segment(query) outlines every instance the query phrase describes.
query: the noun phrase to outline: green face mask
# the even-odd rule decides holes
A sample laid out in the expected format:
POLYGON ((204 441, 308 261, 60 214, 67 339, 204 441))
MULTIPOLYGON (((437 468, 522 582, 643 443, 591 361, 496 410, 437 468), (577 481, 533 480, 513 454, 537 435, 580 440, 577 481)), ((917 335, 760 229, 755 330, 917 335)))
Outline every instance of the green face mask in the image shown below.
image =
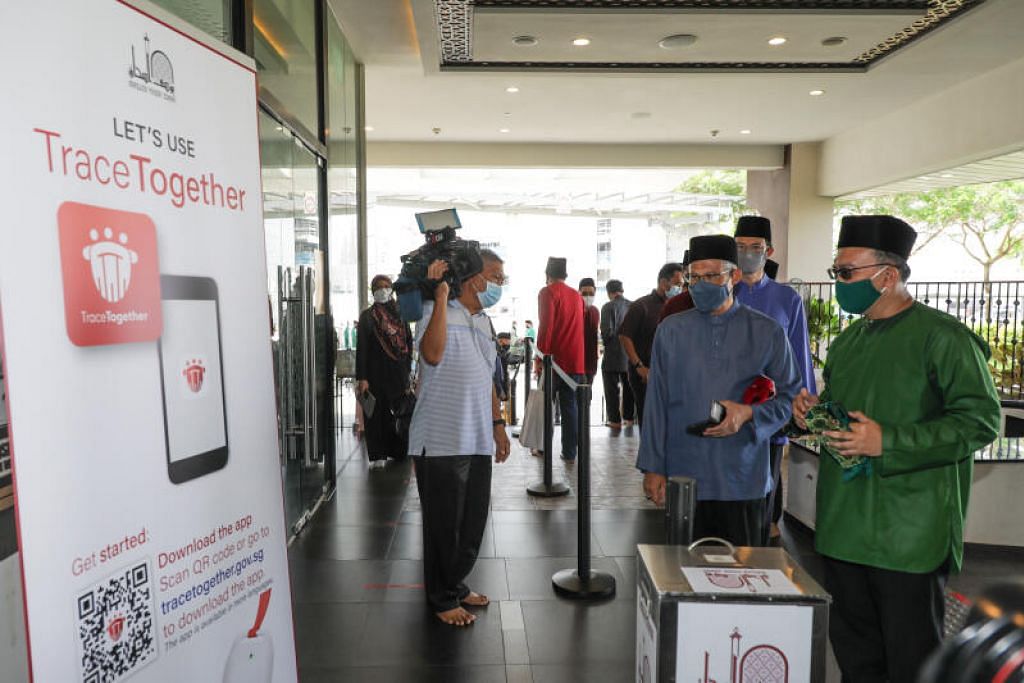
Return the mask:
POLYGON ((848 283, 836 280, 836 297, 839 304, 844 311, 853 314, 861 314, 868 310, 883 294, 874 288, 872 282, 877 275, 884 271, 884 267, 867 279, 848 283))

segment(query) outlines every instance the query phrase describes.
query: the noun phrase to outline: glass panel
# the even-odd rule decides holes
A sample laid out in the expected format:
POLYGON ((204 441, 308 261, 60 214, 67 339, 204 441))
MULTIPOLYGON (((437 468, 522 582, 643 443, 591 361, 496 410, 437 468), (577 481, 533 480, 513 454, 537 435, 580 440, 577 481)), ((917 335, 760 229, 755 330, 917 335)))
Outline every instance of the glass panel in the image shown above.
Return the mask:
POLYGON ((150 0, 155 4, 173 13, 197 28, 226 43, 231 44, 231 10, 232 0, 150 0))
MULTIPOLYGON (((329 225, 331 306, 340 347, 351 356, 358 340, 355 331, 359 312, 358 304, 357 203, 356 144, 356 102, 355 61, 347 42, 332 15, 328 18, 328 125, 329 164, 328 179, 330 221, 329 225)), ((354 414, 354 402, 342 400, 342 407, 346 414, 339 426, 352 421, 354 414)), ((354 369, 354 358, 349 358, 351 365, 354 369)))
MULTIPOLYGON (((265 113, 260 114, 260 124, 265 233, 268 267, 268 286, 279 409, 279 424, 287 435, 281 461, 285 492, 287 521, 291 527, 315 502, 325 481, 323 464, 326 442, 322 439, 314 447, 312 437, 312 423, 324 421, 324 411, 330 408, 330 393, 324 382, 317 382, 316 367, 309 367, 316 331, 325 326, 324 296, 317 285, 323 280, 323 258, 319 246, 317 158, 299 143, 297 138, 265 113), (313 270, 313 290, 310 304, 305 308, 299 273, 303 265, 313 270), (285 269, 279 282, 279 267, 285 269)), ((329 361, 322 357, 315 357, 317 365, 329 361)))
POLYGON ((301 125, 316 140, 317 114, 315 39, 315 3, 311 0, 255 0, 253 4, 254 50, 259 72, 260 96, 278 114, 301 125))

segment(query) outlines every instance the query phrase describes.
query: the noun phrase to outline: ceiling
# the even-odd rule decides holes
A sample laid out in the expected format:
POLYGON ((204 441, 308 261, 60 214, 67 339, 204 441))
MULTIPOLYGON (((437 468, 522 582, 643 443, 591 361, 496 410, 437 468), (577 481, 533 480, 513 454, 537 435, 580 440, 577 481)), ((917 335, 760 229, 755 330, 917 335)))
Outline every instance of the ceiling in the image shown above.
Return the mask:
POLYGON ((905 193, 916 193, 943 188, 1000 181, 1008 179, 1024 178, 1024 150, 1007 154, 891 183, 841 197, 840 199, 856 199, 905 193))
POLYGON ((913 29, 939 10, 963 9, 961 0, 871 2, 867 0, 777 0, 678 0, 669 3, 652 0, 478 0, 473 21, 453 24, 438 17, 454 5, 467 9, 474 0, 329 0, 357 56, 366 66, 368 141, 377 141, 629 144, 781 144, 822 140, 1024 56, 1018 29, 1024 25, 1024 1, 988 0, 926 31, 913 29), (493 60, 480 66, 448 60, 443 53, 452 39, 466 40, 471 58, 493 60), (694 33, 698 42, 679 50, 662 50, 656 40, 673 33, 694 33), (752 70, 733 68, 709 72, 679 66, 687 60, 757 67, 752 70), (909 30, 914 37, 882 55, 871 52, 909 30), (662 53, 671 54, 676 66, 640 68, 662 53), (767 7, 806 8, 812 4, 833 9, 810 12, 781 11, 767 7), (517 47, 511 41, 526 34, 538 38, 537 45, 517 47), (844 44, 827 49, 820 40, 837 35, 848 37, 844 44), (591 38, 587 47, 571 46, 571 36, 591 38), (680 12, 682 4, 705 6, 705 12, 680 12), (768 37, 786 36, 785 45, 769 47, 768 37), (451 35, 452 26, 472 29, 461 37, 451 35), (580 11, 585 4, 605 6, 602 11, 580 11), (631 5, 631 11, 610 11, 609 5, 631 5), (760 5, 760 12, 738 11, 740 6, 760 5), (900 12, 877 12, 881 5, 900 8, 900 12), (534 61, 523 66, 519 51, 534 61))

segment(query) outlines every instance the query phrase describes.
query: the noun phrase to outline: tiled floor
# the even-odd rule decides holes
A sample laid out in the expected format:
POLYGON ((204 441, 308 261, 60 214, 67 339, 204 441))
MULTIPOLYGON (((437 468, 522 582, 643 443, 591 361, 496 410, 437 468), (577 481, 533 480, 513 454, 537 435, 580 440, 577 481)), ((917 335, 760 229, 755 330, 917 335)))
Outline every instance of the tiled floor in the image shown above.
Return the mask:
MULTIPOLYGON (((336 493, 293 544, 290 554, 301 681, 308 683, 347 681, 382 683, 404 681, 562 683, 576 681, 621 683, 634 680, 635 604, 635 544, 661 542, 664 535, 662 514, 641 495, 640 476, 632 464, 638 439, 633 429, 613 436, 605 428, 592 429, 592 543, 593 567, 616 577, 617 595, 603 602, 583 604, 556 598, 550 585, 553 572, 575 566, 577 545, 575 484, 577 466, 554 462, 554 479, 568 482, 574 492, 561 499, 538 499, 527 496, 525 487, 541 478, 541 462, 515 443, 510 461, 494 468, 491 510, 480 557, 468 584, 493 599, 472 627, 458 630, 441 624, 426 607, 422 595, 422 549, 419 504, 409 462, 390 462, 384 470, 368 470, 360 444, 346 429, 339 445, 340 474, 336 493)), ((950 585, 969 594, 992 577, 1021 573, 1020 557, 969 550, 965 570, 950 585)), ((820 568, 808 534, 786 530, 783 536, 787 550, 816 577, 820 568)), ((834 663, 830 663, 829 681, 838 681, 834 663)))

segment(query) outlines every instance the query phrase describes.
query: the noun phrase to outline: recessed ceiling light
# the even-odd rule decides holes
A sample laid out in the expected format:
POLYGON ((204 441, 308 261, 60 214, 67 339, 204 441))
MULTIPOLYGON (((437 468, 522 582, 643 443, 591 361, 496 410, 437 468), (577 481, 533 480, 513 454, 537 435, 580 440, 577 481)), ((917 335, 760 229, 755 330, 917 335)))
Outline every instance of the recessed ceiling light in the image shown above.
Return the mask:
POLYGON ((776 36, 768 39, 768 44, 772 46, 780 46, 786 43, 787 39, 781 36, 776 36))
POLYGON ((838 46, 844 44, 847 40, 847 38, 842 36, 834 36, 823 39, 821 43, 824 46, 829 47, 833 47, 838 46))
POLYGON ((497 132, 504 134, 509 133, 511 129, 507 128, 502 128, 497 132))
POLYGON ((944 179, 950 179, 954 177, 954 175, 950 173, 945 173, 940 176, 944 179))
POLYGON ((505 117, 511 117, 513 113, 509 112, 504 112, 503 115, 505 117))
POLYGON ((521 36, 514 37, 512 41, 514 45, 524 47, 535 46, 538 42, 537 38, 533 36, 527 35, 521 35, 521 36))
POLYGON ((581 37, 573 40, 572 43, 575 46, 586 46, 591 43, 590 39, 581 37))
POLYGON ((373 126, 368 126, 365 126, 365 131, 368 132, 372 132, 375 130, 373 126))
POLYGON ((738 132, 742 135, 749 135, 753 132, 749 129, 743 129, 738 132))
POLYGON ((650 112, 642 111, 634 112, 630 115, 632 119, 636 120, 645 119, 649 119, 653 116, 650 112))
POLYGON ((677 49, 681 49, 692 45, 697 41, 698 37, 692 34, 676 34, 665 37, 658 42, 659 47, 670 50, 677 49))
POLYGON ((824 95, 825 91, 821 89, 816 89, 809 91, 809 95, 814 97, 818 97, 824 95))
POLYGON ((520 89, 516 86, 510 86, 506 88, 506 92, 509 93, 518 93, 520 89))

